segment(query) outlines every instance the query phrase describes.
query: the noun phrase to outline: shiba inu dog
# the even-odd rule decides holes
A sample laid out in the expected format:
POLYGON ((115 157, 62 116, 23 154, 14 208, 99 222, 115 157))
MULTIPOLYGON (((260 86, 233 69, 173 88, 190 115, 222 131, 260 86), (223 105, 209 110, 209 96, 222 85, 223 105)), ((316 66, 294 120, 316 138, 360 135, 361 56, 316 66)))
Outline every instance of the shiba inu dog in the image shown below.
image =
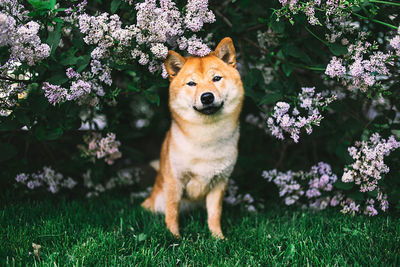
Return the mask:
POLYGON ((165 213, 166 226, 174 236, 179 237, 178 213, 183 204, 205 202, 208 215, 208 226, 214 237, 224 238, 220 224, 223 197, 228 181, 237 159, 238 151, 239 125, 238 121, 244 96, 244 90, 239 73, 236 68, 236 58, 235 49, 231 38, 227 37, 222 40, 213 52, 204 57, 184 57, 173 51, 169 51, 165 64, 170 79, 169 96, 169 105, 172 116, 172 124, 162 144, 158 174, 150 196, 142 203, 143 207, 153 212, 160 212, 165 213))

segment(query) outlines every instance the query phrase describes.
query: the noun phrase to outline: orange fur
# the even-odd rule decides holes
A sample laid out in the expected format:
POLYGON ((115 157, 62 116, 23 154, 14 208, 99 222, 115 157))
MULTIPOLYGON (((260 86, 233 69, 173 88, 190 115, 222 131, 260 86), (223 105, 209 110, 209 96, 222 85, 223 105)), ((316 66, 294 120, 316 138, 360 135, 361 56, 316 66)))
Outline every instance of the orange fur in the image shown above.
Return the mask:
POLYGON ((183 202, 198 202, 205 201, 208 215, 208 226, 213 235, 218 238, 223 238, 220 223, 221 218, 223 197, 228 180, 237 158, 237 146, 239 134, 239 125, 238 121, 244 96, 243 86, 236 65, 235 50, 231 38, 224 38, 219 44, 214 52, 205 57, 188 57, 184 58, 175 52, 170 51, 166 60, 165 65, 170 77, 169 104, 172 117, 171 127, 167 133, 161 149, 160 160, 160 168, 151 195, 142 203, 143 207, 154 212, 160 211, 165 213, 165 219, 167 227, 175 237, 179 237, 178 217, 180 206, 183 202), (213 104, 218 105, 220 109, 213 114, 207 116, 197 110, 205 107, 201 97, 204 93, 212 93, 215 99, 213 104), (217 76, 222 78, 217 81, 213 79, 217 76), (196 86, 189 85, 192 81, 196 86))

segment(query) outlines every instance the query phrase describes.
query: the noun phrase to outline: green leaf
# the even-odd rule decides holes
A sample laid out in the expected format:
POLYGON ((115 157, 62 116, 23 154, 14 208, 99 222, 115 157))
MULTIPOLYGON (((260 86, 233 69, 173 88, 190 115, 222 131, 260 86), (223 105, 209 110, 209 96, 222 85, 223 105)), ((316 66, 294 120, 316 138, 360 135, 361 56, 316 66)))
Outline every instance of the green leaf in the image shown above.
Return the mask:
POLYGON ((50 77, 49 77, 47 81, 51 84, 57 85, 61 85, 68 81, 68 79, 64 72, 56 72, 50 77))
POLYGON ((340 56, 348 53, 347 47, 339 44, 334 43, 329 46, 330 51, 336 56, 340 56))
POLYGON ((56 0, 49 0, 49 9, 54 10, 54 8, 56 4, 56 0))
POLYGON ((272 29, 275 33, 279 34, 283 33, 285 29, 285 25, 283 21, 282 20, 278 21, 276 21, 275 15, 274 18, 271 19, 271 21, 270 25, 272 29))
POLYGON ((76 65, 77 65, 77 70, 75 71, 79 72, 83 71, 88 65, 89 64, 91 59, 90 55, 84 55, 86 56, 82 56, 78 61, 76 65))
POLYGON ((263 83, 264 81, 261 71, 257 69, 253 69, 247 74, 245 78, 244 85, 246 89, 254 87, 257 84, 263 83))
POLYGON ((54 55, 54 53, 59 44, 61 36, 61 31, 63 24, 63 23, 58 22, 55 27, 53 31, 49 33, 48 39, 47 39, 46 43, 50 46, 51 50, 51 55, 54 55))
POLYGON ((55 140, 62 136, 63 135, 63 131, 61 127, 47 128, 43 125, 41 125, 37 127, 36 128, 34 132, 34 133, 37 139, 41 141, 46 140, 55 140))
POLYGON ((257 84, 263 84, 264 80, 261 71, 256 69, 252 69, 246 76, 244 81, 245 95, 249 97, 256 103, 258 103, 263 94, 260 93, 253 89, 257 84))
POLYGON ((80 60, 82 61, 86 59, 82 56, 76 57, 75 54, 78 50, 76 48, 72 48, 67 51, 68 52, 63 53, 61 58, 60 63, 61 64, 64 66, 72 65, 76 65, 80 60))
POLYGON ((144 94, 147 100, 152 103, 154 104, 155 103, 158 107, 160 103, 160 99, 159 95, 153 92, 148 92, 147 90, 143 92, 145 93, 144 94))
POLYGON ((364 194, 358 191, 356 192, 354 192, 348 195, 349 197, 350 198, 356 201, 358 201, 356 200, 360 201, 364 200, 364 194))
POLYGON ((345 183, 339 180, 338 181, 334 183, 334 186, 339 189, 346 190, 352 189, 351 188, 355 185, 352 183, 345 183))
POLYGON ((29 116, 23 111, 22 110, 18 110, 14 112, 15 115, 17 120, 19 121, 21 125, 26 125, 29 129, 30 125, 31 125, 29 116))
POLYGON ((31 4, 34 9, 41 10, 52 10, 54 8, 55 4, 56 1, 54 0, 47 1, 37 0, 28 0, 28 3, 31 4))
POLYGON ((260 105, 267 104, 275 103, 276 102, 282 98, 282 94, 280 93, 270 93, 268 94, 267 94, 262 98, 258 104, 260 105))
POLYGON ((5 143, 0 143, 0 162, 3 161, 5 161, 11 159, 17 155, 18 153, 18 151, 13 145, 5 143))
POLYGON ((375 191, 367 191, 366 193, 370 196, 374 198, 376 198, 378 194, 377 191, 378 190, 373 190, 375 191))
POLYGON ((114 0, 111 2, 111 6, 110 10, 113 15, 118 9, 121 3, 121 0, 114 0))
POLYGON ((60 18, 56 17, 52 19, 54 20, 52 21, 59 23, 64 23, 64 21, 60 18))
POLYGON ((311 59, 303 50, 292 44, 291 44, 284 46, 283 49, 282 48, 284 54, 287 55, 297 58, 304 62, 308 64, 311 63, 311 59))
POLYGON ((284 63, 280 66, 282 66, 282 69, 286 76, 289 77, 293 70, 293 66, 292 65, 287 63, 284 63))

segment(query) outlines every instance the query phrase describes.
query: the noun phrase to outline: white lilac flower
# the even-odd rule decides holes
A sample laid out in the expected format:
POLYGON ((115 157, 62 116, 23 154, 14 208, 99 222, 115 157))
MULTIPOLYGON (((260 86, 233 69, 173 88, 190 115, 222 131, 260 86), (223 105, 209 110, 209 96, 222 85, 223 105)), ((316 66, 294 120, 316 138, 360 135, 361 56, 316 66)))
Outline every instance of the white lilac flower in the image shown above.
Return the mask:
POLYGON ((206 23, 211 23, 215 22, 215 16, 212 11, 211 12, 208 8, 208 0, 188 0, 188 2, 185 9, 186 9, 186 13, 184 19, 185 26, 189 29, 194 32, 197 32, 201 30, 205 22, 206 23))
POLYGON ((189 54, 201 57, 208 55, 211 51, 206 44, 204 44, 201 38, 199 38, 195 35, 194 35, 188 39, 188 45, 187 50, 189 54))
POLYGON ((334 56, 329 63, 326 68, 325 74, 331 77, 331 78, 338 77, 340 78, 341 77, 346 74, 346 70, 345 66, 342 65, 343 63, 342 59, 334 56))

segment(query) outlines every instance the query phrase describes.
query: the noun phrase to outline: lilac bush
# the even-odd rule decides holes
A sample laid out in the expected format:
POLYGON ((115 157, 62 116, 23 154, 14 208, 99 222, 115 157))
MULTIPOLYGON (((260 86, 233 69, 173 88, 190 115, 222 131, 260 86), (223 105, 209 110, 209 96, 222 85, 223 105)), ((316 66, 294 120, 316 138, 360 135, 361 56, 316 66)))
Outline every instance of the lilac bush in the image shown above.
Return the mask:
POLYGON ((279 196, 283 198, 286 205, 292 205, 296 203, 305 209, 307 207, 316 210, 322 210, 329 206, 336 206, 341 205, 341 212, 353 214, 360 213, 371 216, 378 215, 377 207, 384 212, 389 208, 389 203, 387 199, 387 195, 383 192, 381 180, 383 174, 389 172, 389 168, 384 162, 384 157, 389 156, 391 151, 395 150, 400 147, 400 142, 396 141, 394 136, 390 136, 388 140, 382 139, 379 134, 375 133, 366 141, 357 141, 355 145, 348 148, 349 154, 356 161, 349 166, 344 168, 344 172, 341 179, 342 183, 354 183, 365 196, 364 201, 355 201, 352 197, 352 192, 347 192, 333 188, 337 179, 337 175, 333 173, 329 164, 321 162, 311 168, 309 172, 297 171, 299 172, 288 171, 284 173, 276 170, 264 171, 261 175, 270 182, 272 182, 279 188, 279 196), (371 198, 370 192, 374 192, 375 198, 371 198))
MULTIPOLYGON (((184 56, 207 56, 223 37, 230 36, 235 44, 237 65, 246 91, 246 99, 242 113, 240 156, 225 198, 226 204, 243 205, 248 211, 261 210, 265 202, 282 198, 284 204, 317 210, 332 207, 343 213, 373 216, 388 211, 399 212, 400 188, 397 182, 400 129, 399 59, 400 55, 399 3, 384 1, 281 0, 277 1, 237 1, 213 2, 205 0, 174 1, 170 0, 56 1, 32 1, 0 0, 0 140, 1 186, 6 190, 16 182, 22 188, 42 188, 59 193, 65 178, 70 176, 89 197, 117 188, 139 189, 142 169, 159 154, 159 144, 170 122, 167 103, 168 74, 163 63, 170 49, 184 56), (273 186, 279 189, 277 196, 271 194, 273 186)), ((132 197, 143 197, 146 191, 133 192, 132 197)))

